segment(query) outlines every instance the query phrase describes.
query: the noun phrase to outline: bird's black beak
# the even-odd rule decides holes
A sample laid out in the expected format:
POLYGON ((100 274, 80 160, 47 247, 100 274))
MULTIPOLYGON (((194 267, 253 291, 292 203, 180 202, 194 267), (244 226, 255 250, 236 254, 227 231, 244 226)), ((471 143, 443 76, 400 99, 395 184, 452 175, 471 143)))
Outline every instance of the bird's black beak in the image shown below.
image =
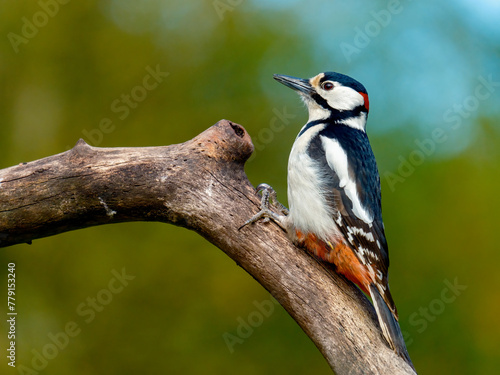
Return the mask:
POLYGON ((315 92, 308 79, 303 79, 284 75, 274 74, 274 79, 286 86, 305 94, 311 95, 315 92))

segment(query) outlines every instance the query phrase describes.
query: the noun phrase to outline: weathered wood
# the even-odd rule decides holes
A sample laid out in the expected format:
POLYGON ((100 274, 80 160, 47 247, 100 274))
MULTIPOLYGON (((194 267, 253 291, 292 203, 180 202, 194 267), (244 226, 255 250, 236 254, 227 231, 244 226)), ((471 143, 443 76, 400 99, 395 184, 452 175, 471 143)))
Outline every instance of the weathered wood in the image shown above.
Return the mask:
POLYGON ((336 374, 415 374, 411 367, 393 352, 383 340, 372 306, 356 287, 292 244, 275 224, 258 223, 238 230, 242 223, 258 211, 260 200, 244 172, 244 164, 253 151, 251 139, 242 126, 223 120, 184 144, 161 147, 129 148, 94 148, 80 140, 73 149, 50 157, 0 170, 0 247, 26 242, 39 238, 90 226, 130 221, 156 221, 174 224, 194 230, 221 249, 266 288, 297 322, 320 350, 336 374))

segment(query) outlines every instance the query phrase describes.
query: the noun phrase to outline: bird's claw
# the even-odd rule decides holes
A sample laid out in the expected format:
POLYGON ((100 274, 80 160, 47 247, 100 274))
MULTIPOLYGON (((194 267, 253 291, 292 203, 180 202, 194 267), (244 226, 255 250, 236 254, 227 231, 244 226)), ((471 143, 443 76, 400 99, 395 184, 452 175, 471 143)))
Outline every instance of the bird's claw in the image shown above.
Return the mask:
POLYGON ((283 221, 284 217, 288 215, 288 209, 277 200, 277 195, 274 189, 268 184, 262 183, 257 186, 256 191, 262 195, 260 208, 262 209, 256 214, 244 223, 239 229, 241 229, 247 225, 252 224, 262 219, 262 223, 266 223, 272 220, 282 227, 284 229, 283 221), (281 215, 274 212, 270 209, 270 201, 277 207, 281 215))

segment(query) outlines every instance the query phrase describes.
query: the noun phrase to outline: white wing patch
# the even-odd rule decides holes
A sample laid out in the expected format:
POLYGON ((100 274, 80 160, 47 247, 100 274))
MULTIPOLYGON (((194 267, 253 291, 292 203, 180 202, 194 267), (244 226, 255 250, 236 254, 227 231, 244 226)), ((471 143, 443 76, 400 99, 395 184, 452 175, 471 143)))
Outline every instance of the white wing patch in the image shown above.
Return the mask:
POLYGON ((371 242, 375 242, 375 237, 374 239, 373 233, 369 232, 367 233, 361 228, 349 226, 347 227, 348 231, 348 239, 350 243, 353 243, 354 238, 353 237, 353 233, 355 237, 356 236, 360 235, 367 239, 367 240, 371 242))
POLYGON ((343 226, 342 215, 340 211, 337 211, 337 219, 336 217, 335 221, 339 227, 342 227, 343 226))
POLYGON ((353 206, 353 213, 367 224, 371 225, 373 221, 373 217, 362 205, 357 192, 356 186, 356 182, 350 178, 348 170, 348 161, 346 153, 338 141, 324 136, 320 136, 325 152, 327 162, 329 166, 337 175, 340 181, 339 186, 344 189, 347 196, 351 201, 353 206))

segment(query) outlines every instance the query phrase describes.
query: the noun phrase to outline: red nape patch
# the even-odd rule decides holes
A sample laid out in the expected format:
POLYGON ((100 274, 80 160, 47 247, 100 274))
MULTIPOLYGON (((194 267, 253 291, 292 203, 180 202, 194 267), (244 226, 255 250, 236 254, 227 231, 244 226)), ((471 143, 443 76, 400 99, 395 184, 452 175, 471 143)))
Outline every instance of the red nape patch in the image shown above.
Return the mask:
POLYGON ((364 100, 364 105, 367 111, 369 111, 369 99, 367 94, 360 92, 358 93, 363 96, 364 100))

